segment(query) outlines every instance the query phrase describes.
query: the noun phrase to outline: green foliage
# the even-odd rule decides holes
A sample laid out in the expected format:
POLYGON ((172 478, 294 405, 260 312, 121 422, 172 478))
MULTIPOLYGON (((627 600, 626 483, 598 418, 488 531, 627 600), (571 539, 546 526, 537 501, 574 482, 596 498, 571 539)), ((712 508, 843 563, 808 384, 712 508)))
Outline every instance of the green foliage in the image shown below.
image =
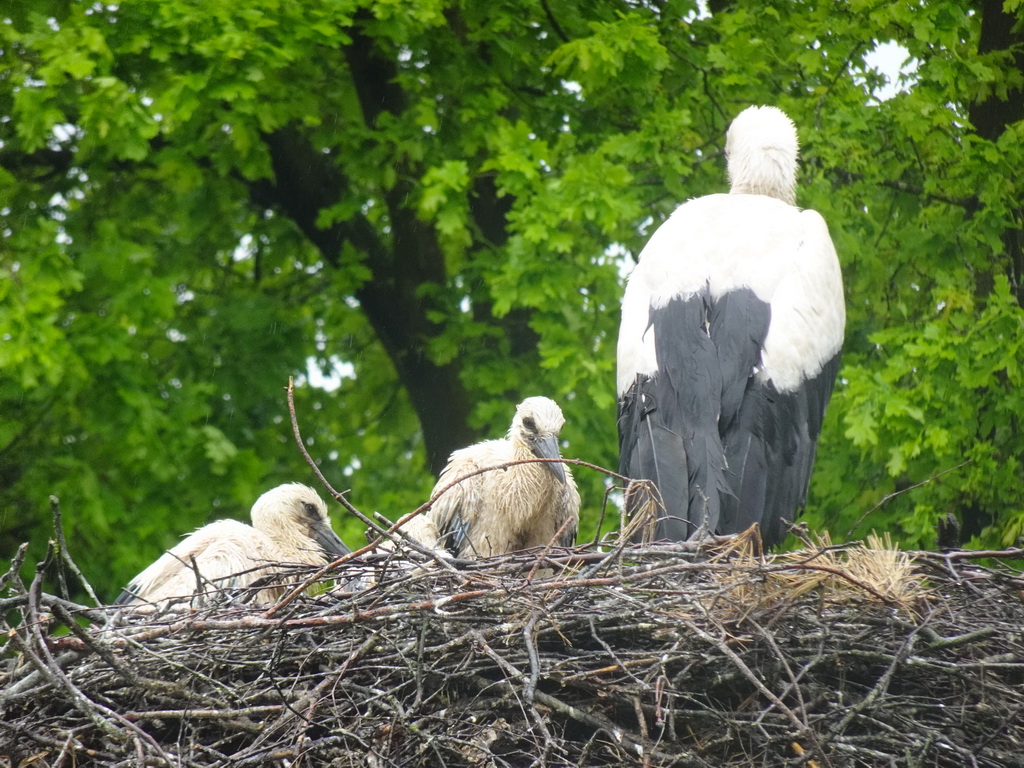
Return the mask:
POLYGON ((859 463, 873 467, 876 480, 868 495, 877 499, 899 487, 930 479, 929 484, 889 501, 868 523, 898 533, 907 544, 920 547, 933 544, 937 519, 952 511, 971 510, 979 540, 996 545, 1012 545, 1024 532, 1024 492, 1020 483, 1024 448, 1019 440, 1020 414, 1024 412, 1021 365, 1024 360, 1024 311, 1011 294, 1008 279, 999 275, 984 307, 976 308, 970 294, 954 290, 936 296, 933 317, 916 326, 897 326, 871 335, 877 351, 861 363, 848 365, 844 372, 847 379, 841 393, 845 436, 859 451, 859 463))
MULTIPOLYGON (((690 0, 635 4, 335 0, 315 4, 170 0, 114 5, 16 0, 0 24, 0 556, 29 539, 38 554, 48 533, 47 496, 60 495, 75 555, 107 596, 180 534, 217 516, 242 516, 259 492, 282 480, 313 480, 292 442, 283 390, 289 376, 298 376, 298 410, 310 452, 358 507, 393 517, 420 504, 432 486, 422 412, 403 364, 412 358, 455 370, 475 435, 501 435, 519 398, 547 393, 567 412, 565 455, 615 467, 614 350, 623 272, 655 227, 684 199, 726 188, 721 152, 729 119, 748 103, 777 103, 796 120, 804 144, 800 202, 827 217, 844 266, 849 316, 844 369, 823 434, 808 520, 839 538, 889 492, 909 488, 871 513, 861 527, 889 528, 914 545, 931 543, 934 519, 950 511, 964 518, 977 543, 1008 543, 1023 532, 1020 451, 1015 444, 1020 368, 1020 308, 1011 236, 1020 237, 1024 125, 1009 120, 997 137, 982 138, 970 124, 976 105, 1020 98, 1023 77, 1012 51, 978 52, 981 14, 967 2, 733 3, 704 16, 690 0), (878 40, 904 44, 918 69, 888 102, 873 97, 884 79, 865 59, 878 40), (391 316, 371 313, 368 287, 395 296, 391 316), (309 369, 342 374, 318 386, 309 369)), ((605 478, 580 468, 585 536, 594 531, 605 478)), ((335 519, 351 545, 362 540, 358 522, 335 519)))

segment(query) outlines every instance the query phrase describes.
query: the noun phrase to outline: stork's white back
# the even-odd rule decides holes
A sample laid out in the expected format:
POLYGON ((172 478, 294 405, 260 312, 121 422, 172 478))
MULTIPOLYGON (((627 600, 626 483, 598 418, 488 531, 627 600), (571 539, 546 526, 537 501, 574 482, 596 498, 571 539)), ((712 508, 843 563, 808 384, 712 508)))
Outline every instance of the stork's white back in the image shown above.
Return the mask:
POLYGON ((673 298, 688 298, 707 285, 713 299, 739 288, 749 288, 772 308, 771 324, 765 342, 760 377, 770 377, 780 390, 793 390, 805 377, 814 375, 841 347, 846 318, 839 261, 823 218, 813 210, 801 210, 774 198, 760 195, 718 194, 692 200, 680 206, 650 239, 628 281, 623 303, 618 349, 618 391, 621 396, 629 387, 637 373, 656 374, 654 330, 648 328, 650 310, 663 307, 673 298), (818 362, 817 369, 807 369, 808 359, 818 362))

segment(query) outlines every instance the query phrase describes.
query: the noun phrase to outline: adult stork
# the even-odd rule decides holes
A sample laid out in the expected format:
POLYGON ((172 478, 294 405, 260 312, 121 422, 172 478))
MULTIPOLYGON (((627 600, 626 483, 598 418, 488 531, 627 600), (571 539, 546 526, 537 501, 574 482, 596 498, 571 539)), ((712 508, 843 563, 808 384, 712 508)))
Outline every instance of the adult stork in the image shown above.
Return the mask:
POLYGON ((444 548, 456 557, 480 558, 548 545, 571 546, 575 540, 578 524, 580 498, 571 471, 561 462, 509 464, 531 458, 560 459, 558 437, 564 423, 563 413, 555 402, 545 397, 530 397, 518 405, 506 438, 482 442, 453 452, 434 489, 432 496, 443 491, 427 514, 429 518, 407 532, 426 545, 444 548), (504 467, 484 472, 477 471, 488 467, 504 467))
MULTIPOLYGON (((314 490, 304 485, 293 483, 279 486, 261 495, 251 509, 252 526, 233 520, 219 520, 198 529, 136 576, 116 600, 116 604, 170 603, 179 598, 186 602, 206 591, 243 588, 280 571, 282 564, 300 564, 319 565, 350 551, 332 529, 326 504, 314 490)), ((284 587, 262 589, 253 600, 258 604, 271 604, 283 595, 284 587)))
MULTIPOLYGON (((726 148, 730 193, 705 196, 683 203, 651 237, 628 280, 623 302, 617 359, 618 422, 621 474, 651 480, 660 493, 656 540, 686 540, 701 527, 711 533, 736 533, 758 522, 766 547, 779 543, 804 504, 821 424, 838 370, 845 318, 841 271, 825 221, 818 213, 795 206, 798 141, 794 125, 780 109, 751 106, 736 117, 727 133, 726 148)), ((627 508, 636 509, 639 493, 627 493, 627 508)))

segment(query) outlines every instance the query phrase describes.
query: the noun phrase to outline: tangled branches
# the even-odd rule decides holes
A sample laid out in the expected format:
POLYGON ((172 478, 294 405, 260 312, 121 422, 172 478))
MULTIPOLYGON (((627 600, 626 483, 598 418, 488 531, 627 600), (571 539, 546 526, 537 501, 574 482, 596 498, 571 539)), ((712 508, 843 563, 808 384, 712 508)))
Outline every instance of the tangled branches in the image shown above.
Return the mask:
POLYGON ((968 553, 921 553, 899 580, 863 577, 894 561, 891 551, 865 569, 864 552, 829 547, 771 558, 754 557, 742 540, 598 552, 588 547, 443 566, 411 551, 369 554, 325 574, 319 596, 299 598, 277 613, 256 611, 237 593, 201 610, 151 615, 80 607, 20 582, 14 569, 3 579, 8 657, 0 671, 0 756, 0 765, 115 764, 377 766, 859 766, 863 765, 1008 766, 1024 764, 1024 603, 1024 579, 1009 570, 974 565, 968 553))

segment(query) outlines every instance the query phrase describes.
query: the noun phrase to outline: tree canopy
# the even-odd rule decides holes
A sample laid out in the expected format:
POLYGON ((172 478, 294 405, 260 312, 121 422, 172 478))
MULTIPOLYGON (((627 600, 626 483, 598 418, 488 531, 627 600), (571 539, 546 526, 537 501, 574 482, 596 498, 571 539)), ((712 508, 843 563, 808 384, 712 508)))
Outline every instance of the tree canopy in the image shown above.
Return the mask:
MULTIPOLYGON (((292 375, 309 451, 358 508, 394 517, 422 503, 451 449, 506 430, 519 399, 541 393, 559 401, 567 417, 563 455, 615 467, 614 349, 624 275, 654 229, 682 200, 727 188, 721 148, 730 118, 750 103, 776 104, 794 118, 803 144, 798 203, 826 216, 843 264, 849 314, 843 367, 822 438, 806 520, 839 539, 880 527, 915 547, 934 544, 936 521, 953 514, 975 544, 1009 543, 1024 533, 1024 445, 1020 439, 1024 283, 1024 11, 1019 0, 939 3, 690 1, 524 2, 333 0, 306 3, 155 0, 117 5, 59 0, 11 0, 0 25, 0 556, 27 540, 40 549, 49 533, 48 495, 60 496, 74 553, 106 596, 181 534, 217 516, 242 516, 259 493, 277 482, 312 479, 292 441, 283 388, 292 375), (890 40, 907 50, 906 75, 889 99, 871 52, 890 40)), ((605 477, 580 469, 584 535, 593 534, 605 492, 605 477)), ((339 515, 335 522, 351 544, 359 541, 361 525, 339 515)))

